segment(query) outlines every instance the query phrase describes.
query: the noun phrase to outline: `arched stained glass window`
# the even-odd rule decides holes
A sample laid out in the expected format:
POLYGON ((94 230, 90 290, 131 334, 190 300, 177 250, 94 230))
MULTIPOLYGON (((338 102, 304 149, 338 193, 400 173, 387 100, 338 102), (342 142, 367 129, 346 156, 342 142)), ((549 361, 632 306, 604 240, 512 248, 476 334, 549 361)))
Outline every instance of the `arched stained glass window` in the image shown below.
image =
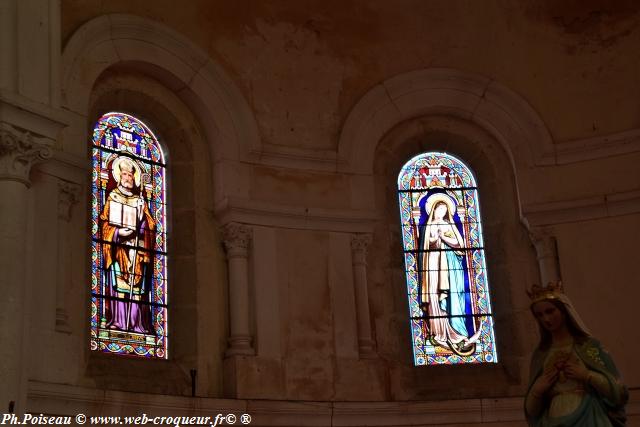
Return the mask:
POLYGON ((493 325, 476 181, 471 171, 462 161, 446 153, 430 152, 416 156, 404 165, 398 177, 398 187, 412 338, 415 365, 430 365, 497 362, 493 325))
POLYGON ((102 116, 93 129, 92 146, 92 214, 91 350, 150 358, 167 358, 167 278, 165 162, 162 150, 156 138, 145 124, 130 115, 112 112, 102 116))

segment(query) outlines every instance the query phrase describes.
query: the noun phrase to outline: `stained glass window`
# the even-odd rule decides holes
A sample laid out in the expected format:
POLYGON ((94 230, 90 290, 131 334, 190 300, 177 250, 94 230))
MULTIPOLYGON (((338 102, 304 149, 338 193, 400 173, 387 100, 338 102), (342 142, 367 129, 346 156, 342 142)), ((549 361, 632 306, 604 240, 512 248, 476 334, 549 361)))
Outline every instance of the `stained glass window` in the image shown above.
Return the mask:
POLYGON ((92 226, 91 273, 91 350, 109 353, 161 359, 167 358, 167 264, 166 241, 166 181, 164 155, 156 137, 144 123, 130 115, 112 112, 102 116, 94 126, 92 138, 92 188, 91 211, 92 226))
POLYGON ((462 161, 446 153, 430 152, 416 156, 404 165, 398 177, 398 189, 402 228, 406 279, 415 365, 431 365, 497 362, 493 325, 476 180, 471 171, 462 161))

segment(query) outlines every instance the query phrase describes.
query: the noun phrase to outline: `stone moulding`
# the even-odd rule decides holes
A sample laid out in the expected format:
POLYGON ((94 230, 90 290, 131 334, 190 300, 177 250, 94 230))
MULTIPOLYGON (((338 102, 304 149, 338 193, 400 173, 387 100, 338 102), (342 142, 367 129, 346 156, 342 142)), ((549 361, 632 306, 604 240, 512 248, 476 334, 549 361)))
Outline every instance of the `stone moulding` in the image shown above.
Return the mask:
POLYGON ((49 140, 53 143, 58 137, 60 130, 66 127, 71 121, 73 115, 67 111, 45 105, 29 99, 21 95, 13 93, 0 89, 0 123, 6 123, 21 129, 29 131, 32 135, 49 140))
MULTIPOLYGON (((214 416, 219 413, 240 415, 246 413, 252 416, 251 426, 281 426, 285 425, 306 426, 400 426, 423 425, 462 424, 470 426, 499 422, 503 425, 525 426, 522 397, 511 397, 434 401, 358 402, 309 402, 227 399, 157 395, 119 391, 109 391, 65 385, 40 383, 31 381, 28 385, 28 408, 33 413, 51 413, 74 416, 79 413, 87 415, 136 416, 144 412, 152 416, 214 416)), ((627 409, 628 418, 633 419, 640 415, 640 390, 632 388, 627 409)))
POLYGON ((249 153, 251 161, 259 164, 283 168, 311 171, 336 171, 340 168, 341 164, 337 157, 337 152, 334 150, 323 150, 304 148, 280 146, 272 144, 263 143, 261 149, 253 150, 249 153))
POLYGON ((266 426, 381 426, 440 425, 444 423, 463 423, 467 425, 480 425, 484 422, 513 422, 515 426, 523 423, 522 400, 518 397, 490 399, 470 399, 426 402, 422 401, 398 402, 323 402, 301 401, 237 400, 209 398, 194 398, 111 391, 29 382, 29 407, 32 412, 54 413, 59 414, 61 406, 72 416, 82 412, 86 415, 135 416, 144 412, 152 416, 208 416, 215 417, 216 413, 241 415, 246 413, 252 417, 251 425, 266 426))
POLYGON ((331 209, 278 204, 267 202, 260 202, 236 198, 225 198, 217 203, 214 210, 214 216, 220 223, 238 222, 256 225, 296 229, 319 230, 342 232, 372 232, 377 216, 370 211, 359 209, 331 209))
POLYGON ((640 213, 640 190, 636 190, 572 200, 524 205, 522 210, 529 226, 532 227, 591 220, 595 219, 640 213))
POLYGON ((632 129, 632 130, 606 135, 589 138, 584 138, 560 142, 556 146, 556 150, 557 164, 567 164, 599 159, 603 158, 640 152, 640 129, 632 129))

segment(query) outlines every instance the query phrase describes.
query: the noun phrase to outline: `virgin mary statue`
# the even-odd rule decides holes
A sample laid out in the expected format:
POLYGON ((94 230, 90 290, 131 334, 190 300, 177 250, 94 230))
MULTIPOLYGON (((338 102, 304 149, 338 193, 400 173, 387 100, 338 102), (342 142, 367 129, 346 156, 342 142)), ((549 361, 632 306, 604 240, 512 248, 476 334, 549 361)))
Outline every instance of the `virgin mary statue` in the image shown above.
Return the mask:
POLYGON ((420 300, 421 308, 428 318, 428 332, 431 343, 451 350, 460 355, 471 355, 475 350, 475 344, 480 334, 480 327, 476 333, 467 327, 466 319, 468 315, 465 288, 465 242, 454 221, 455 203, 451 197, 443 193, 436 193, 429 196, 425 204, 428 221, 421 227, 420 238, 420 248, 422 252, 420 256, 420 300))

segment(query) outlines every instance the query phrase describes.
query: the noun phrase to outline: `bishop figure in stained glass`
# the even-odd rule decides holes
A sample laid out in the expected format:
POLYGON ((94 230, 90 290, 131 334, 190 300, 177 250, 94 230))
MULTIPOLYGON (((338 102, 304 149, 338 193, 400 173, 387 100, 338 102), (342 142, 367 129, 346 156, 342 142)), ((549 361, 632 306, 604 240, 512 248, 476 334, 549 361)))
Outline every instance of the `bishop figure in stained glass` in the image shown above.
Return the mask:
POLYGON ((93 170, 92 175, 91 220, 92 245, 91 260, 91 333, 90 346, 92 350, 113 354, 166 359, 168 339, 167 304, 167 281, 166 218, 167 196, 165 189, 165 171, 164 154, 158 141, 149 128, 136 117, 123 113, 109 112, 100 117, 94 128, 92 143, 93 170))
POLYGON ((156 224, 140 191, 142 175, 141 166, 128 157, 118 156, 112 161, 111 174, 116 185, 108 194, 100 219, 103 239, 104 269, 107 296, 111 297, 105 307, 106 328, 149 334, 153 333, 153 329, 149 301, 149 293, 152 288, 153 271, 151 251, 155 240, 156 224))

